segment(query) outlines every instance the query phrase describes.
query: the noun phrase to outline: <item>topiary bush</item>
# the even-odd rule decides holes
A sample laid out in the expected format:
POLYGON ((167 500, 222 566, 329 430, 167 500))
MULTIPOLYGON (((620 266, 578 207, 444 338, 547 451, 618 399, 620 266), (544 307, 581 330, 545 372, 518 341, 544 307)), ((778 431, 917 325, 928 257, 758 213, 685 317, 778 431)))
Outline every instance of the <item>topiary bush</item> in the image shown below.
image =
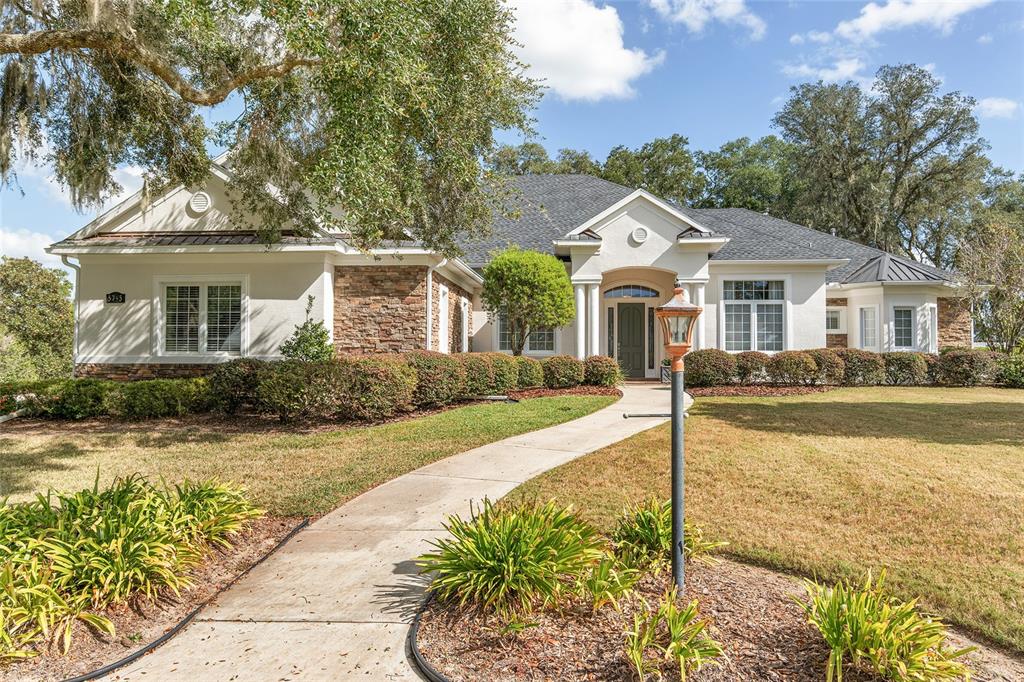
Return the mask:
POLYGON ((834 349, 823 348, 806 351, 815 363, 816 371, 811 383, 827 385, 837 385, 843 382, 845 371, 845 362, 834 349))
POLYGON ((848 348, 836 350, 845 363, 845 367, 843 385, 877 385, 885 383, 885 367, 883 359, 879 354, 864 350, 848 348))
POLYGON ((723 350, 710 348, 690 352, 685 357, 685 380, 687 385, 697 387, 717 386, 731 384, 736 373, 736 358, 723 350))
POLYGON ((940 353, 937 372, 940 383, 949 386, 974 386, 989 382, 993 379, 996 371, 996 364, 993 354, 989 351, 967 350, 951 350, 940 353))
POLYGON ((518 367, 518 387, 522 389, 539 387, 544 385, 544 372, 542 363, 536 359, 524 356, 518 356, 516 359, 518 367))
POLYGON ((998 382, 1008 388, 1024 388, 1024 353, 1013 353, 1001 357, 998 361, 998 371, 997 378, 998 382))
POLYGON ((918 385, 926 383, 928 376, 928 364, 923 354, 914 352, 890 352, 882 354, 885 367, 886 382, 892 385, 918 385))
POLYGON ((595 355, 587 358, 584 362, 584 383, 588 385, 609 387, 613 387, 622 383, 624 376, 621 368, 615 360, 609 356, 595 355))
POLYGON ((514 391, 518 385, 518 363, 515 357, 504 353, 488 353, 493 367, 493 383, 488 392, 494 395, 505 395, 510 391, 514 391))
POLYGON ((772 382, 777 384, 796 385, 811 383, 815 379, 818 369, 813 359, 806 351, 783 351, 771 356, 766 367, 767 373, 772 382))
POLYGON ((217 365, 209 378, 209 392, 212 407, 232 415, 240 408, 246 406, 255 406, 257 402, 258 375, 260 368, 264 365, 264 361, 252 358, 239 358, 217 365))
POLYGON ((295 360, 267 362, 259 368, 257 375, 257 395, 260 408, 277 415, 283 423, 297 419, 314 419, 334 416, 338 409, 336 389, 337 367, 335 363, 312 363, 295 360))
POLYGON ((494 384, 494 366, 490 354, 480 353, 461 353, 455 355, 465 370, 465 396, 470 397, 489 395, 494 384))
POLYGON ((396 356, 348 356, 329 363, 332 371, 337 415, 346 419, 375 421, 388 418, 413 409, 417 380, 416 370, 396 356))
POLYGON ((766 366, 770 356, 765 353, 757 351, 745 351, 735 355, 736 369, 736 376, 740 383, 744 385, 748 385, 767 380, 766 366))
POLYGON ((406 353, 404 357, 406 363, 416 371, 417 380, 412 402, 418 407, 428 407, 448 405, 462 398, 465 394, 466 372, 464 365, 458 357, 433 351, 420 350, 406 353))
POLYGON ((209 409, 210 403, 209 381, 203 377, 190 379, 158 379, 121 383, 105 396, 104 407, 107 413, 117 418, 129 420, 180 416, 209 409))
POLYGON ((558 355, 549 357, 542 361, 545 386, 549 388, 566 388, 578 386, 584 381, 584 367, 583 362, 569 355, 558 355))

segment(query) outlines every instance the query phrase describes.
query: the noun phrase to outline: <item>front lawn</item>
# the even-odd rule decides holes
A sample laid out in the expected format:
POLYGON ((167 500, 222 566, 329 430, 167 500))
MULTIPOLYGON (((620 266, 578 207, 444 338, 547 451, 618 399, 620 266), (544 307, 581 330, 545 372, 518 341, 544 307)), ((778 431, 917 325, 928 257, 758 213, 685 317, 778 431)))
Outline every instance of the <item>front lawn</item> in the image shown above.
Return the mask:
MULTIPOLYGON (((825 579, 862 576, 867 569, 888 568, 887 585, 902 597, 923 596, 922 606, 1018 650, 1024 650, 1024 442, 1024 391, 995 389, 883 388, 874 387, 777 398, 698 398, 687 424, 686 517, 716 538, 729 541, 726 553, 737 559, 825 579)), ((573 504, 606 531, 625 503, 654 494, 667 498, 669 491, 669 429, 667 424, 560 467, 528 483, 512 493, 573 504)))
POLYGON ((246 486, 252 500, 273 515, 319 515, 379 484, 431 462, 489 442, 578 418, 614 402, 614 397, 592 395, 539 398, 515 403, 476 404, 397 422, 365 427, 332 427, 304 431, 239 420, 203 417, 124 424, 108 421, 77 423, 14 420, 0 426, 0 498, 9 496, 9 501, 23 501, 48 488, 66 491, 91 487, 99 470, 101 485, 117 476, 139 472, 156 482, 161 476, 170 483, 214 477, 246 486))

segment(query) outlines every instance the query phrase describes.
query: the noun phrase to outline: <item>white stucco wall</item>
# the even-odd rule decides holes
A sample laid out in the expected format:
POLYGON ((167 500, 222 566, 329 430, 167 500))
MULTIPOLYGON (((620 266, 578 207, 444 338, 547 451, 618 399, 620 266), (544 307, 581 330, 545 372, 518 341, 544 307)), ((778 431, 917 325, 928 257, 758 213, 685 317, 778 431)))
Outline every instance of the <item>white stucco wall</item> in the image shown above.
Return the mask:
POLYGON ((879 345, 871 350, 886 352, 897 350, 913 350, 923 352, 937 352, 937 343, 932 317, 937 315, 937 299, 943 292, 934 288, 904 285, 879 286, 875 285, 845 290, 837 293, 830 293, 830 296, 845 296, 848 300, 849 347, 861 348, 860 308, 871 307, 877 308, 879 345), (899 307, 908 307, 914 309, 915 329, 915 346, 910 349, 896 349, 895 342, 894 310, 899 307))
POLYGON ((158 281, 165 278, 204 279, 245 280, 247 287, 247 304, 243 300, 243 315, 247 321, 248 356, 277 357, 277 348, 305 318, 307 295, 317 297, 311 318, 325 321, 329 329, 333 310, 330 271, 322 253, 257 253, 248 254, 186 255, 182 254, 82 256, 79 284, 79 324, 77 362, 206 362, 223 358, 195 355, 161 354, 157 348, 154 320, 156 305, 154 298, 160 294, 158 281), (115 291, 126 294, 126 303, 118 305, 104 303, 106 294, 115 291))

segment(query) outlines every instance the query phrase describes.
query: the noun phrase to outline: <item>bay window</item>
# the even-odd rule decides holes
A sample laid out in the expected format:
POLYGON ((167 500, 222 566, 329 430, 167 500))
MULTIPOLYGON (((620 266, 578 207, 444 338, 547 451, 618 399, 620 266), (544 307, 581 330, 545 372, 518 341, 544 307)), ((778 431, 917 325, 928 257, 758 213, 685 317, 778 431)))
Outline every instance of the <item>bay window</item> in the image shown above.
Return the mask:
POLYGON ((781 280, 726 280, 723 288, 725 351, 782 351, 785 346, 785 283, 781 280))
POLYGON ((203 284, 188 282, 184 283, 165 283, 162 288, 162 352, 168 354, 240 354, 242 345, 242 283, 232 282, 203 284))

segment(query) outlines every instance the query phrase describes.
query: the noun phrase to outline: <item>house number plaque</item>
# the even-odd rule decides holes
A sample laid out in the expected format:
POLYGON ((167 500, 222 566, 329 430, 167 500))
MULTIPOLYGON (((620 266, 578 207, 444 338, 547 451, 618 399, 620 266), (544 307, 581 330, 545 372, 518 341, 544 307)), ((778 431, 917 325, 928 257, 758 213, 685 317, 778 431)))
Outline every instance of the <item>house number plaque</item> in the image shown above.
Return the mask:
POLYGON ((115 292, 106 293, 105 300, 106 304, 124 304, 126 300, 126 295, 122 292, 115 292))

